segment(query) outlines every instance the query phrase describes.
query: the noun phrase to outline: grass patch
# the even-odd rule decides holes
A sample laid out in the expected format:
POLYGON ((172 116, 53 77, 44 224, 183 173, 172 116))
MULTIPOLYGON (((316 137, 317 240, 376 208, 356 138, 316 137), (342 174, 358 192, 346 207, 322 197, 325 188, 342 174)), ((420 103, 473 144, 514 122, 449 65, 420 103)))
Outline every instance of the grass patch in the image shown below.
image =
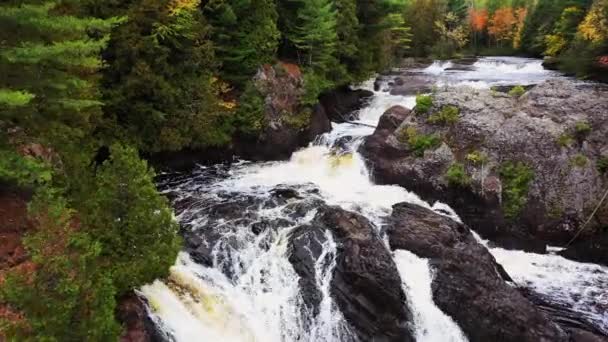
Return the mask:
POLYGON ((580 121, 575 124, 574 130, 575 129, 576 136, 580 138, 584 138, 590 133, 592 129, 590 125, 587 121, 580 121))
POLYGON ((433 104, 433 101, 432 96, 428 95, 420 95, 416 96, 416 101, 415 112, 424 114, 429 112, 433 104))
POLYGON ((420 157, 424 155, 424 152, 429 149, 434 149, 438 147, 441 143, 440 137, 434 134, 424 135, 426 134, 419 134, 414 127, 408 127, 401 130, 397 136, 398 140, 403 143, 407 143, 416 156, 420 157))
POLYGON ((454 124, 458 121, 460 112, 458 107, 452 106, 445 106, 438 112, 429 116, 426 122, 433 124, 450 125, 454 124))
POLYGON ((582 168, 588 165, 588 161, 587 157, 582 154, 577 154, 571 158, 570 163, 573 167, 577 167, 582 168))
POLYGON ((512 163, 514 162, 507 162, 502 165, 499 171, 500 178, 503 186, 502 206, 506 217, 509 218, 515 218, 520 212, 526 204, 530 185, 534 178, 534 174, 533 170, 522 162, 512 163))
POLYGON ((481 165, 487 162, 488 160, 488 156, 484 153, 476 150, 472 152, 468 154, 467 153, 466 160, 468 161, 474 165, 481 165))
POLYGON ((557 139, 557 144, 562 147, 567 147, 571 146, 574 142, 574 139, 570 134, 566 133, 562 133, 557 139))
POLYGON ((521 97, 526 91, 524 87, 520 85, 518 85, 514 87, 508 92, 508 95, 512 97, 517 98, 521 97))
POLYGON ((597 164, 597 170, 602 174, 608 174, 608 156, 602 156, 598 159, 597 164))
POLYGON ((311 121, 312 113, 310 109, 306 109, 301 112, 297 114, 283 114, 283 121, 288 125, 294 128, 299 129, 303 129, 309 126, 311 121))
POLYGON ((445 176, 449 184, 455 186, 464 187, 468 186, 471 182, 471 178, 466 172, 464 165, 459 163, 455 163, 450 166, 446 172, 445 176))

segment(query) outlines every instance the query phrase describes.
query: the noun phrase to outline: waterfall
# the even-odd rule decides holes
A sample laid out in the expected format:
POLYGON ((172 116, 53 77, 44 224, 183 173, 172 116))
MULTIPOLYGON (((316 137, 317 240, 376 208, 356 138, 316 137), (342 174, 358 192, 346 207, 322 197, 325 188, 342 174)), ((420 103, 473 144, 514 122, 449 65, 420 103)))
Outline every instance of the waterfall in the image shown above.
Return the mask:
MULTIPOLYGON (((348 341, 354 338, 330 294, 330 285, 336 261, 336 243, 330 233, 326 231, 321 253, 315 263, 316 285, 322 295, 317 315, 306 310, 299 285, 299 277, 289 261, 288 240, 293 229, 312 220, 314 210, 301 217, 293 218, 293 210, 286 204, 267 205, 270 191, 278 186, 297 188, 301 196, 297 203, 317 200, 362 214, 379 228, 383 217, 391 213, 392 205, 401 202, 414 203, 459 221, 458 216, 445 204, 424 202, 414 193, 400 187, 374 184, 362 156, 356 152, 364 137, 373 133, 373 127, 342 123, 334 124, 332 132, 326 134, 307 147, 294 153, 289 161, 256 163, 242 161, 221 172, 213 167, 200 167, 191 174, 170 179, 163 185, 163 191, 180 201, 190 203, 178 218, 185 227, 195 232, 202 227, 214 230, 219 236, 211 247, 214 256, 211 265, 204 266, 196 262, 186 253, 181 253, 167 280, 158 280, 141 288, 140 292, 150 302, 150 314, 159 328, 176 341, 325 341, 348 341), (241 198, 251 199, 251 204, 240 218, 229 218, 210 221, 208 207, 241 198), (271 227, 256 235, 251 231, 254 223, 282 221, 287 227, 279 228, 271 227)), ((428 262, 407 251, 394 251, 394 258, 403 282, 409 306, 414 315, 414 335, 418 341, 467 341, 456 323, 434 304, 431 291, 433 273, 428 262)), ((607 273, 605 269, 580 268, 576 262, 569 266, 562 260, 543 261, 538 257, 489 248, 517 282, 550 292, 556 291, 550 284, 561 279, 560 287, 583 287, 590 273, 600 272, 593 282, 606 288, 607 273), (567 276, 559 271, 574 272, 567 276)), ((539 70, 537 61, 488 59, 475 63, 474 70, 455 73, 444 71, 453 64, 437 63, 422 71, 437 76, 437 83, 482 82, 484 87, 517 79, 522 83, 552 77, 551 73, 539 70)), ((372 102, 358 112, 358 122, 376 126, 381 115, 391 106, 400 105, 411 108, 415 105, 415 96, 393 96, 384 92, 375 92, 372 102)), ((595 293, 593 289, 585 297, 595 294, 598 300, 606 300, 605 294, 595 293)), ((589 302, 583 302, 580 310, 589 312, 589 302)), ((361 87, 372 89, 373 79, 361 87)), ((572 296, 576 291, 565 290, 564 296, 572 296)))

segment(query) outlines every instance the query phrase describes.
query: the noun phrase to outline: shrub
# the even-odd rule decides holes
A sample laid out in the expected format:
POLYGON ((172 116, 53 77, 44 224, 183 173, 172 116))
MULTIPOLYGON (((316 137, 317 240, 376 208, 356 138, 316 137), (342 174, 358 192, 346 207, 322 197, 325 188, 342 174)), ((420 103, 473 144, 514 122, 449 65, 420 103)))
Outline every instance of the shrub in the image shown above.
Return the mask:
POLYGON ((424 151, 431 149, 437 148, 441 144, 441 140, 439 136, 432 134, 427 135, 423 134, 419 134, 414 127, 408 127, 405 129, 403 129, 399 132, 397 137, 399 141, 403 143, 407 143, 416 156, 420 157, 424 155, 424 151))
POLYGON ((332 82, 323 76, 318 74, 311 70, 305 70, 303 77, 304 89, 304 93, 301 99, 301 103, 305 105, 315 105, 318 101, 318 97, 325 91, 332 88, 334 86, 333 82, 332 82))
POLYGON ((459 113, 460 113, 458 108, 454 106, 445 106, 438 112, 434 114, 430 115, 427 121, 432 124, 436 124, 451 125, 457 122, 459 118, 459 113))
POLYGON ((608 156, 602 156, 598 159, 597 164, 597 168, 599 172, 603 174, 607 174, 608 172, 608 156))
POLYGON ((420 95, 416 96, 416 104, 415 108, 414 108, 417 113, 423 113, 421 114, 428 113, 433 105, 433 101, 432 96, 428 95, 420 95))
POLYGON ((567 147, 571 146, 574 142, 574 141, 573 137, 569 134, 568 133, 564 133, 560 135, 557 140, 558 145, 562 146, 563 147, 567 147))
POLYGON ((467 174, 465 170, 464 165, 459 163, 453 163, 448 169, 445 176, 447 180, 450 185, 463 187, 468 186, 471 182, 471 178, 467 174))
POLYGON ((582 154, 577 154, 571 158, 570 162, 572 166, 582 168, 586 166, 588 162, 588 161, 587 157, 582 154))
POLYGON ((509 96, 516 98, 518 98, 522 96, 526 91, 524 87, 520 85, 518 85, 514 87, 508 92, 509 96))
POLYGON ((110 275, 98 268, 102 248, 84 229, 80 229, 73 217, 73 211, 68 207, 65 199, 56 190, 45 187, 40 190, 30 204, 30 217, 36 225, 36 231, 25 236, 24 245, 35 267, 15 268, 8 273, 0 289, 0 302, 6 303, 23 315, 23 320, 3 322, 0 317, 0 325, 3 333, 8 341, 117 341, 121 326, 114 320, 115 292, 110 275))
POLYGON ((238 131, 251 136, 257 136, 261 131, 264 125, 264 99, 261 94, 252 82, 248 82, 245 87, 245 89, 239 98, 238 105, 235 113, 234 122, 234 126, 238 131))
POLYGON ((575 124, 575 132, 577 136, 577 137, 582 138, 586 137, 591 131, 592 129, 589 123, 585 121, 580 121, 575 124))
POLYGON ((530 184, 534 178, 534 173, 528 166, 521 162, 516 163, 508 162, 502 165, 499 172, 503 187, 503 194, 502 203, 503 209, 507 218, 515 218, 520 212, 526 203, 530 184))
POLYGON ((484 153, 476 150, 468 154, 467 153, 466 160, 468 161, 475 165, 478 165, 486 163, 488 159, 488 156, 484 153))
POLYGON ((294 128, 299 129, 303 129, 309 126, 311 120, 312 114, 311 109, 308 108, 296 114, 284 113, 282 117, 285 123, 294 128))
POLYGON ((119 295, 133 288, 152 281, 157 278, 165 276, 170 266, 174 263, 180 247, 180 240, 177 235, 178 224, 174 221, 172 211, 165 198, 157 192, 153 179, 154 174, 145 161, 140 159, 135 149, 114 144, 111 149, 111 157, 98 168, 88 200, 82 204, 81 218, 89 233, 100 243, 101 253, 105 260, 103 270, 113 277, 115 286, 119 295))
POLYGON ((49 182, 52 177, 52 172, 50 167, 43 162, 30 156, 23 156, 11 150, 0 150, 0 181, 14 182, 22 186, 30 186, 41 185, 49 182))

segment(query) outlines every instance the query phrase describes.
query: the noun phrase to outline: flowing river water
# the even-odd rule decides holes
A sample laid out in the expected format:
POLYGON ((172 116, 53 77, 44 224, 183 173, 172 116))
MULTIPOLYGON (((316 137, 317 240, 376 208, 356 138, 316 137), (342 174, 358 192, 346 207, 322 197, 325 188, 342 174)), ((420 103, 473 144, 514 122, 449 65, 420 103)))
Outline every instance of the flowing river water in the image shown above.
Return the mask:
MULTIPOLYGON (((180 206, 178 218, 184 227, 195 233, 204 229, 214 229, 214 240, 206 241, 213 257, 206 266, 196 262, 185 252, 181 252, 166 281, 158 280, 141 288, 140 293, 149 300, 151 317, 168 339, 178 341, 351 341, 355 339, 330 294, 330 284, 336 256, 336 244, 328 231, 321 255, 315 261, 316 285, 322 296, 317 313, 306 309, 296 273, 289 260, 289 235, 295 228, 312 220, 315 211, 313 203, 320 201, 362 214, 381 230, 382 218, 390 214, 392 205, 401 202, 411 202, 434 210, 455 220, 460 218, 444 203, 425 203, 415 194, 399 186, 375 185, 362 157, 356 152, 364 137, 373 133, 374 127, 344 123, 334 124, 333 130, 294 154, 289 161, 260 163, 242 161, 229 166, 200 167, 188 174, 165 175, 160 188, 180 206), (270 194, 278 188, 296 189, 300 196, 288 201, 279 201, 270 194), (247 204, 242 211, 224 216, 216 208, 236 202, 247 204), (262 223, 267 229, 256 230, 262 223)), ((518 285, 527 287, 561 305, 581 314, 599 329, 608 333, 608 292, 608 269, 596 265, 573 262, 552 254, 542 255, 487 247, 518 285)), ((434 304, 431 292, 432 271, 427 261, 407 251, 398 250, 393 253, 414 318, 414 335, 418 341, 467 341, 457 324, 434 304)), ((563 76, 542 68, 540 61, 516 58, 484 58, 464 70, 453 70, 451 62, 437 63, 415 72, 431 77, 438 86, 467 85, 482 88, 500 84, 529 84, 563 76)), ((416 104, 414 96, 393 96, 381 90, 377 91, 369 104, 359 112, 357 121, 374 126, 386 109, 396 104, 411 108, 416 104)), ((372 90, 371 81, 360 87, 372 90)))

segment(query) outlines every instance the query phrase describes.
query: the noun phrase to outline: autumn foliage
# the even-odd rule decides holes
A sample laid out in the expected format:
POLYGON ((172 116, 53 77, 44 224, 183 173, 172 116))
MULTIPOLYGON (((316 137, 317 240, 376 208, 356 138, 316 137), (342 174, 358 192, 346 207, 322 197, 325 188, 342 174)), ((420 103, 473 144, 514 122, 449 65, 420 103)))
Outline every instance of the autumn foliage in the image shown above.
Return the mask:
POLYGON ((487 26, 489 18, 489 15, 487 9, 479 9, 471 8, 469 11, 469 18, 471 29, 476 32, 480 32, 484 30, 487 26))

